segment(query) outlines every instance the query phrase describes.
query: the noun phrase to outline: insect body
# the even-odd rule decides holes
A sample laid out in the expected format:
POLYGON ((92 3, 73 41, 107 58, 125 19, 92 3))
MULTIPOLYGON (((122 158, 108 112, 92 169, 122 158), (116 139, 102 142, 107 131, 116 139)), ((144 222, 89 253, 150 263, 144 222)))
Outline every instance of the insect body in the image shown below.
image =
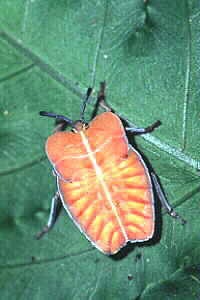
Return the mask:
MULTIPOLYGON (((128 242, 138 242, 147 240, 151 238, 154 232, 154 200, 151 181, 148 171, 140 155, 128 142, 124 128, 121 121, 117 115, 111 112, 104 112, 96 117, 88 126, 83 120, 72 123, 73 128, 72 132, 63 131, 56 132, 48 138, 46 145, 46 151, 49 159, 53 166, 57 180, 58 192, 53 199, 52 212, 48 224, 39 236, 48 230, 54 222, 55 216, 54 212, 60 198, 64 207, 74 222, 78 227, 92 243, 96 247, 103 252, 107 254, 115 254, 128 242)), ((44 113, 43 111, 42 115, 54 116, 54 114, 44 113)), ((172 215, 177 216, 173 211, 172 215)), ((151 130, 158 124, 154 125, 151 130)))

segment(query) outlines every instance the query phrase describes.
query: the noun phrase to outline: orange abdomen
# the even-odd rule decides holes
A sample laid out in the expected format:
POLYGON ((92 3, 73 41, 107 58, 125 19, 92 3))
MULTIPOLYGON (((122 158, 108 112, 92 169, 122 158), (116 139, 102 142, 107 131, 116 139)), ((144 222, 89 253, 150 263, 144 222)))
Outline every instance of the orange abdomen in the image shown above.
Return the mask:
POLYGON ((112 113, 108 112, 98 116, 90 123, 90 127, 78 133, 60 132, 53 135, 48 139, 47 146, 47 151, 49 158, 53 164, 58 176, 58 187, 63 204, 69 214, 75 223, 91 242, 100 250, 108 254, 113 254, 119 251, 128 241, 134 242, 147 240, 152 237, 154 230, 154 211, 152 187, 148 172, 140 156, 128 143, 120 119, 112 113))

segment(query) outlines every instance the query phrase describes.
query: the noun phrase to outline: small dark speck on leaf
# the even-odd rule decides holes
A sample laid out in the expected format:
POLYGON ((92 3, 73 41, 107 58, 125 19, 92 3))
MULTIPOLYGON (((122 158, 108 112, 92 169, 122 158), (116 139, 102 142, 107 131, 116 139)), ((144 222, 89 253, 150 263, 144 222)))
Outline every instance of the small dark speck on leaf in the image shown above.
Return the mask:
POLYGON ((100 259, 98 258, 96 258, 95 261, 96 264, 99 263, 100 259))
POLYGON ((140 253, 136 254, 135 258, 135 262, 139 261, 141 259, 142 255, 143 254, 140 253))
POLYGON ((36 258, 37 257, 33 256, 31 258, 32 263, 35 263, 36 262, 36 258))
POLYGON ((133 279, 133 275, 132 274, 128 274, 128 280, 132 280, 133 279))

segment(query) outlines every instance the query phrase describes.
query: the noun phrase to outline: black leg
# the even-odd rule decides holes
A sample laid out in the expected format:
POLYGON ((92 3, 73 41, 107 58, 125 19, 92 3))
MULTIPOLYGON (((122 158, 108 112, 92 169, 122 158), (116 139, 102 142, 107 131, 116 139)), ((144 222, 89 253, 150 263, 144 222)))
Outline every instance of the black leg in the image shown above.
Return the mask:
POLYGON ((44 111, 40 111, 39 115, 40 114, 41 116, 52 117, 50 118, 55 118, 56 122, 56 126, 53 132, 56 133, 54 132, 62 131, 69 125, 73 126, 73 122, 72 120, 68 118, 63 115, 59 115, 57 114, 44 111))
MULTIPOLYGON (((100 83, 100 89, 98 93, 97 102, 97 108, 98 106, 99 105, 107 111, 114 112, 114 110, 106 103, 106 99, 105 92, 106 85, 105 81, 100 83)), ((146 128, 138 128, 126 127, 126 130, 131 132, 133 133, 140 134, 149 133, 153 131, 153 130, 161 125, 161 122, 158 120, 151 125, 146 128)), ((121 117, 119 117, 123 120, 127 122, 128 122, 127 120, 121 117)), ((95 111, 96 113, 96 110, 95 111)))
POLYGON ((175 218, 180 220, 183 226, 186 222, 187 223, 182 217, 178 215, 170 205, 165 196, 157 179, 156 175, 152 172, 151 173, 152 180, 154 184, 154 186, 155 188, 162 205, 166 210, 169 215, 175 218))
POLYGON ((42 231, 36 234, 36 239, 39 239, 53 227, 59 214, 60 210, 62 206, 61 200, 59 195, 58 191, 57 191, 52 199, 51 208, 49 218, 47 224, 42 230, 42 231))
POLYGON ((104 111, 110 112, 114 112, 110 106, 106 103, 106 99, 105 92, 106 85, 105 81, 104 81, 100 83, 100 88, 98 92, 97 99, 92 115, 92 118, 91 119, 95 118, 97 114, 99 107, 99 106, 103 108, 104 109, 106 110, 104 111))
POLYGON ((106 85, 105 81, 104 81, 100 83, 100 89, 98 93, 97 102, 99 105, 107 111, 113 111, 111 107, 108 107, 110 106, 106 103, 106 99, 105 92, 106 85))
POLYGON ((57 120, 55 123, 55 128, 53 129, 53 133, 60 132, 58 131, 63 131, 67 128, 69 124, 66 122, 62 120, 57 120))
POLYGON ((161 123, 159 120, 155 122, 151 125, 145 128, 136 128, 126 127, 126 130, 131 132, 132 133, 140 134, 152 132, 153 130, 161 125, 161 123))

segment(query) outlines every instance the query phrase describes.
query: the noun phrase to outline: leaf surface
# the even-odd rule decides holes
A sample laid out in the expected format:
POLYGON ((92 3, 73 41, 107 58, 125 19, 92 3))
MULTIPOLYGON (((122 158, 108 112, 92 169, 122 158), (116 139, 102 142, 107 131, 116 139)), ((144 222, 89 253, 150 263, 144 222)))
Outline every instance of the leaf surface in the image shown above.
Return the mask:
MULTIPOLYGON (((2 299, 109 299, 177 299, 197 299, 199 295, 200 278, 199 267, 199 208, 200 131, 199 54, 200 6, 198 0, 124 1, 71 1, 42 1, 1 1, 0 22, 1 26, 0 37, 0 147, 0 173, 1 185, 0 220, 1 224, 0 235, 1 245, 0 254, 0 287, 2 299), (157 212, 155 236, 151 241, 134 246, 130 245, 114 257, 107 257, 94 248, 81 234, 64 211, 53 230, 40 241, 36 241, 34 237, 46 222, 48 217, 51 198, 56 190, 55 179, 51 174, 51 168, 44 151, 45 140, 55 126, 52 119, 42 118, 37 114, 41 110, 64 114, 74 120, 79 119, 80 104, 88 86, 94 87, 94 97, 99 87, 99 82, 105 80, 107 84, 107 102, 117 112, 134 126, 140 127, 149 125, 159 119, 163 124, 152 133, 134 138, 134 143, 143 155, 148 166, 152 166, 159 177, 164 190, 170 202, 187 221, 185 227, 162 212, 156 197, 156 208, 157 212)), ((96 103, 93 97, 87 110, 88 120, 96 103)))

